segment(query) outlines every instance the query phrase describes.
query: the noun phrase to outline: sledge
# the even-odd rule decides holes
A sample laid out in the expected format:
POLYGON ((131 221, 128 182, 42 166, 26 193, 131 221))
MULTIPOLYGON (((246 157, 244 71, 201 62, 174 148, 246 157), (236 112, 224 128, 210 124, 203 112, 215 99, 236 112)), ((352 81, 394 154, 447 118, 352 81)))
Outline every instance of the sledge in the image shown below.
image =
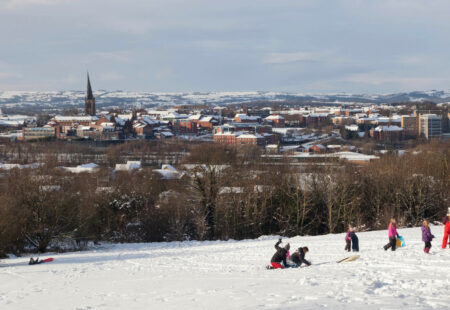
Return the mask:
POLYGON ((42 263, 51 262, 55 259, 53 258, 49 258, 41 260, 38 257, 36 260, 32 258, 30 258, 29 265, 41 264, 42 263))
POLYGON ((341 260, 337 261, 337 263, 349 262, 354 261, 360 257, 360 255, 355 255, 353 256, 347 257, 341 260))
POLYGON ((406 246, 405 245, 405 241, 403 237, 401 236, 399 236, 396 240, 396 245, 398 248, 406 246))

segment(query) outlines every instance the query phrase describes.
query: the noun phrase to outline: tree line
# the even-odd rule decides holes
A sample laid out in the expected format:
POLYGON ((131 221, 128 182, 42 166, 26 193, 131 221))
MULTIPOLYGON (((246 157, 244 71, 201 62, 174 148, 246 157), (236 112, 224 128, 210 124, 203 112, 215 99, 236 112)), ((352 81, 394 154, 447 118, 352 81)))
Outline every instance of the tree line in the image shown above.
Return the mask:
POLYGON ((177 178, 164 179, 149 166, 133 172, 114 171, 106 166, 93 173, 72 174, 61 169, 56 159, 50 153, 42 165, 35 169, 13 169, 1 172, 0 185, 0 255, 4 257, 7 253, 42 252, 50 250, 65 250, 60 244, 69 242, 72 249, 82 249, 89 241, 142 242, 186 240, 217 240, 255 238, 262 235, 277 234, 288 236, 325 234, 344 232, 349 222, 361 230, 384 229, 392 215, 397 217, 401 225, 410 226, 419 225, 423 219, 439 220, 450 205, 450 179, 449 175, 450 149, 448 143, 434 143, 422 145, 402 156, 389 154, 365 165, 357 165, 335 160, 323 163, 299 163, 287 157, 276 161, 261 156, 261 150, 253 147, 237 148, 204 143, 190 147, 187 154, 176 167, 180 173, 177 178))

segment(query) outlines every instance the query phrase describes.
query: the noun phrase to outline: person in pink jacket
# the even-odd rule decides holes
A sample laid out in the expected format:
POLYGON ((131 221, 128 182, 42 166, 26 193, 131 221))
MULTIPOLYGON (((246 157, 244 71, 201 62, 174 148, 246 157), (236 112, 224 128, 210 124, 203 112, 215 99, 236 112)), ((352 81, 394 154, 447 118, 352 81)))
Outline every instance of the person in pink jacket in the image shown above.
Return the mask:
POLYGON ((399 235, 396 228, 396 222, 395 218, 391 218, 390 223, 388 229, 389 243, 384 246, 385 251, 386 250, 390 248, 391 248, 392 252, 396 250, 396 244, 397 238, 399 235))
POLYGON ((353 232, 353 228, 350 224, 348 227, 347 235, 346 233, 345 240, 346 243, 345 250, 346 251, 350 252, 351 248, 351 233, 353 232))

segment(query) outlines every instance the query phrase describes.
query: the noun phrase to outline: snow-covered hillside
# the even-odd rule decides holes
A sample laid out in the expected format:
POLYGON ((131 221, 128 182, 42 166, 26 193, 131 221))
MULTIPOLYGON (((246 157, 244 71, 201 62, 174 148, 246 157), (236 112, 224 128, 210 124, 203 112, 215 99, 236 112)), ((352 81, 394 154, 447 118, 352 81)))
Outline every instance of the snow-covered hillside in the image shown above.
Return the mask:
MULTIPOLYGON (((450 90, 442 91, 436 90, 386 94, 362 94, 340 93, 319 94, 309 93, 267 92, 262 91, 240 92, 217 92, 169 93, 147 92, 112 91, 99 90, 94 93, 98 107, 128 107, 132 106, 143 107, 168 107, 177 105, 202 104, 214 106, 222 106, 230 104, 238 104, 259 101, 283 101, 299 103, 324 102, 329 103, 344 104, 359 103, 376 104, 409 101, 422 101, 427 100, 439 103, 450 101, 450 90)), ((44 109, 59 108, 80 107, 84 105, 85 91, 52 91, 44 92, 20 91, 0 91, 0 107, 11 108, 39 108, 44 109)))
POLYGON ((395 309, 448 309, 450 305, 448 296, 450 283, 450 249, 444 250, 440 248, 443 226, 432 226, 432 232, 436 235, 430 255, 423 254, 420 228, 398 230, 405 237, 407 246, 394 252, 384 251, 382 247, 387 241, 387 231, 359 233, 361 259, 340 265, 336 261, 349 255, 344 252, 344 234, 284 239, 284 243, 289 241, 292 247, 307 246, 311 249, 306 258, 312 260, 312 266, 298 269, 272 270, 265 269, 274 251, 273 247, 278 237, 262 237, 256 240, 217 242, 183 242, 139 244, 105 245, 100 249, 84 252, 53 254, 54 262, 31 266, 27 266, 28 258, 17 258, 1 261, 0 266, 0 309, 216 309, 395 309))

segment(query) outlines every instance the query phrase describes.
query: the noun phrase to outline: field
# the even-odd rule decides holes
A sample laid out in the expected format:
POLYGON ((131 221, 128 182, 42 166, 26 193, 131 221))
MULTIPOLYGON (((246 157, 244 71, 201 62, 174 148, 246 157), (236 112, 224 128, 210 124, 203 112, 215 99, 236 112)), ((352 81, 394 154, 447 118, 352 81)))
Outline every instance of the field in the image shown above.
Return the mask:
POLYGON ((448 288, 450 284, 450 250, 441 250, 443 226, 432 226, 432 232, 436 235, 430 255, 423 253, 420 228, 399 229, 399 233, 406 238, 406 246, 395 251, 384 251, 382 247, 387 241, 387 231, 359 233, 361 258, 353 262, 340 264, 335 262, 349 255, 344 250, 344 234, 283 239, 283 244, 289 242, 292 249, 307 245, 310 250, 306 258, 312 261, 312 266, 297 269, 269 270, 265 268, 274 252, 274 245, 278 236, 265 236, 255 240, 200 242, 194 241, 182 242, 134 244, 105 244, 89 251, 46 255, 40 258, 55 257, 54 262, 31 266, 27 265, 29 257, 14 258, 0 261, 0 309, 227 309, 409 309, 449 309, 448 288))

